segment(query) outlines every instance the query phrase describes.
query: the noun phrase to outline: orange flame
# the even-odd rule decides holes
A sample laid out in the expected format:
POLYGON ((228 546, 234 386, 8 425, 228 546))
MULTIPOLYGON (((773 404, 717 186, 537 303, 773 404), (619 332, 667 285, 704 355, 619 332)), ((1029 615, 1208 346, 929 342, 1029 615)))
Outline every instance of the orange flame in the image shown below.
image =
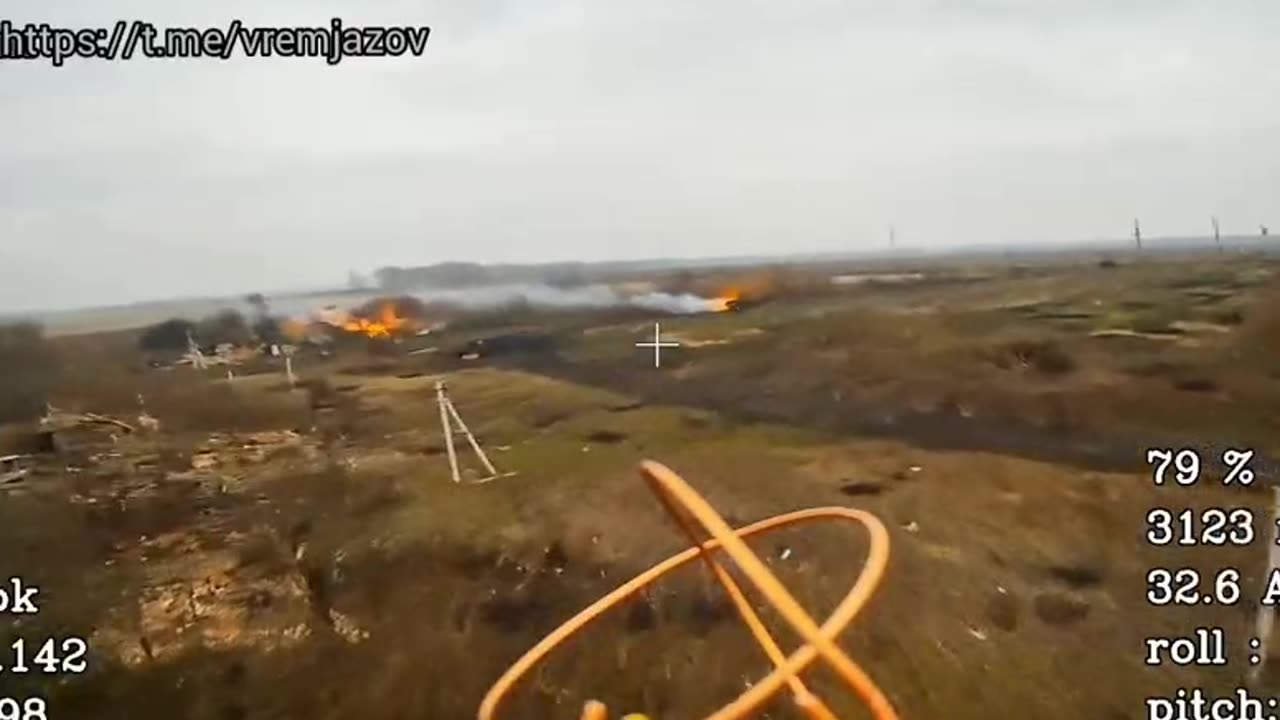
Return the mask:
POLYGON ((721 293, 716 297, 712 299, 711 311, 715 312, 728 312, 736 309, 742 300, 742 293, 735 289, 730 289, 721 293))
POLYGON ((408 329, 409 319, 398 316, 393 305, 388 302, 381 305, 377 319, 373 320, 360 317, 352 317, 340 326, 346 331, 365 335, 372 338, 389 338, 394 334, 408 329))
POLYGON ((360 317, 345 311, 329 310, 320 318, 323 322, 347 332, 377 339, 389 339, 396 335, 413 329, 413 321, 398 314, 393 303, 384 301, 379 307, 376 318, 360 317))

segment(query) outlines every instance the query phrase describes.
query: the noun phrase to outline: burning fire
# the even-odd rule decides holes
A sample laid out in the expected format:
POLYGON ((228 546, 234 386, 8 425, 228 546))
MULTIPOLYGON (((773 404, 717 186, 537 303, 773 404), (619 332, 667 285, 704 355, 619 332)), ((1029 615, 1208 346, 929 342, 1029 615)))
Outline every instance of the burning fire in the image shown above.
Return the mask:
POLYGON ((407 318, 400 317, 391 303, 387 302, 382 304, 379 309, 377 319, 370 319, 362 317, 350 317, 339 326, 349 332, 363 334, 371 338, 389 338, 394 334, 408 330, 410 322, 407 318))
POLYGON ((742 299, 741 291, 731 289, 722 293, 718 296, 710 300, 710 309, 714 312, 726 312, 736 310, 742 299))
POLYGON ((334 308, 327 308, 319 317, 320 321, 350 333, 363 335, 370 338, 381 339, 389 339, 396 335, 414 330, 414 323, 409 319, 399 315, 393 303, 389 302, 381 303, 374 318, 359 316, 334 308))

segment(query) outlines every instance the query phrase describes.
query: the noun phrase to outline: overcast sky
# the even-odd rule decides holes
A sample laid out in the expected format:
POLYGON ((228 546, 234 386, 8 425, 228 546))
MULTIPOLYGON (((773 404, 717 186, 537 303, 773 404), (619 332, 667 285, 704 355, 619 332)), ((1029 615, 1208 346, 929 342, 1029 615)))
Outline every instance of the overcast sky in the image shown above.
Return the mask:
POLYGON ((883 247, 890 222, 904 244, 1028 243, 1123 236, 1138 215, 1148 235, 1203 233, 1216 213, 1227 231, 1255 233, 1260 222, 1280 223, 1280 74, 1276 68, 1280 4, 1274 0, 550 0, 365 0, 340 3, 311 0, 4 0, 3 11, 13 21, 90 25, 136 18, 162 24, 219 24, 239 16, 248 24, 325 25, 336 15, 350 24, 427 24, 433 30, 423 58, 348 60, 334 68, 319 60, 155 61, 3 62, 0 80, 0 311, 122 302, 149 298, 342 284, 348 270, 449 260, 530 261, 770 253, 883 247))

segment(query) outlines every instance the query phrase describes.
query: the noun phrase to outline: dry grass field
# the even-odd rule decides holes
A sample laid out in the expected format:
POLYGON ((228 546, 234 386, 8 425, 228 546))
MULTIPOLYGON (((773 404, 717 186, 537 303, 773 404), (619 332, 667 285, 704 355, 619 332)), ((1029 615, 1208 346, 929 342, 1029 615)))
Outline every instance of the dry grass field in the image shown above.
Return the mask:
MULTIPOLYGON (((1143 541, 1145 511, 1156 505, 1248 506, 1265 515, 1280 437, 1280 265, 1232 256, 1098 266, 947 268, 910 283, 841 285, 775 278, 738 312, 674 317, 632 312, 528 313, 473 318, 415 342, 439 347, 434 353, 367 352, 362 344, 298 364, 301 385, 292 389, 271 360, 228 381, 224 369, 148 368, 130 331, 51 338, 37 367, 44 399, 67 411, 102 413, 133 422, 141 393, 157 430, 81 433, 57 452, 39 452, 29 419, 0 426, 0 451, 33 453, 31 474, 0 491, 0 541, 8 571, 41 585, 41 614, 4 630, 9 636, 82 635, 90 641, 90 673, 65 681, 0 674, 0 684, 49 696, 54 718, 216 719, 472 718, 485 690, 524 649, 598 596, 685 544, 634 471, 641 458, 656 458, 687 477, 734 525, 817 504, 870 509, 889 526, 893 548, 885 585, 840 641, 883 687, 905 718, 1139 718, 1144 697, 1194 685, 1223 692, 1241 682, 1243 647, 1227 669, 1147 668, 1142 639, 1214 624, 1239 637, 1253 625, 1253 607, 1150 608, 1145 605, 1146 570, 1155 565, 1238 566, 1253 594, 1264 570, 1266 548, 1152 548, 1143 541), (1189 490, 1155 488, 1144 460, 1146 447, 1198 447, 1210 461, 1228 447, 1252 447, 1260 480, 1248 490, 1207 481, 1189 490), (518 474, 481 485, 451 483, 432 386, 446 376, 454 402, 500 468, 518 474), (656 321, 683 344, 654 368, 651 353, 634 347, 656 321), (519 337, 468 361, 456 350, 479 337, 519 337)), ((692 565, 558 653, 508 708, 511 718, 576 718, 586 698, 660 718, 697 718, 729 701, 769 667, 703 569, 692 565)), ((817 617, 829 611, 857 576, 867 543, 858 530, 816 526, 769 536, 754 545, 817 617)), ((853 699, 819 669, 814 682, 842 718, 864 717, 853 699)), ((787 701, 778 701, 766 717, 797 717, 787 701)))

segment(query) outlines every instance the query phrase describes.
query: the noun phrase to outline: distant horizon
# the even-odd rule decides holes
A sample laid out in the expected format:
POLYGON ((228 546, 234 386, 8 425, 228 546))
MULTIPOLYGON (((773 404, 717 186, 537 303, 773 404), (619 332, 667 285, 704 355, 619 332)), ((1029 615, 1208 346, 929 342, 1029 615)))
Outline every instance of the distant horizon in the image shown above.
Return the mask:
MULTIPOLYGON (((426 268, 453 264, 493 267, 499 266, 537 268, 568 264, 579 264, 589 267, 652 265, 654 269, 749 264, 773 261, 804 262, 869 260, 889 261, 928 257, 938 258, 974 254, 1034 255, 1066 251, 1106 252, 1110 249, 1122 255, 1137 253, 1132 238, 1034 242, 1017 244, 977 243, 958 245, 928 245, 914 246, 903 243, 899 233, 897 246, 883 248, 837 251, 824 250, 798 251, 779 254, 643 257, 627 259, 573 260, 550 260, 533 263, 491 262, 456 259, 418 264, 384 265, 357 273, 368 276, 382 268, 426 268)), ((367 288, 356 289, 337 281, 327 285, 280 287, 272 289, 250 288, 222 294, 200 294, 153 297, 126 302, 80 305, 31 307, 0 313, 0 318, 8 320, 85 312, 123 310, 167 303, 223 303, 259 292, 268 298, 298 297, 313 294, 333 294, 380 291, 376 283, 367 288)), ((1155 254, 1170 249, 1169 244, 1181 244, 1180 249, 1213 249, 1215 241, 1212 235, 1143 236, 1144 250, 1155 254)), ((1261 235, 1225 234, 1220 236, 1224 244, 1263 243, 1261 235)), ((1275 250, 1280 251, 1280 236, 1275 250)))

